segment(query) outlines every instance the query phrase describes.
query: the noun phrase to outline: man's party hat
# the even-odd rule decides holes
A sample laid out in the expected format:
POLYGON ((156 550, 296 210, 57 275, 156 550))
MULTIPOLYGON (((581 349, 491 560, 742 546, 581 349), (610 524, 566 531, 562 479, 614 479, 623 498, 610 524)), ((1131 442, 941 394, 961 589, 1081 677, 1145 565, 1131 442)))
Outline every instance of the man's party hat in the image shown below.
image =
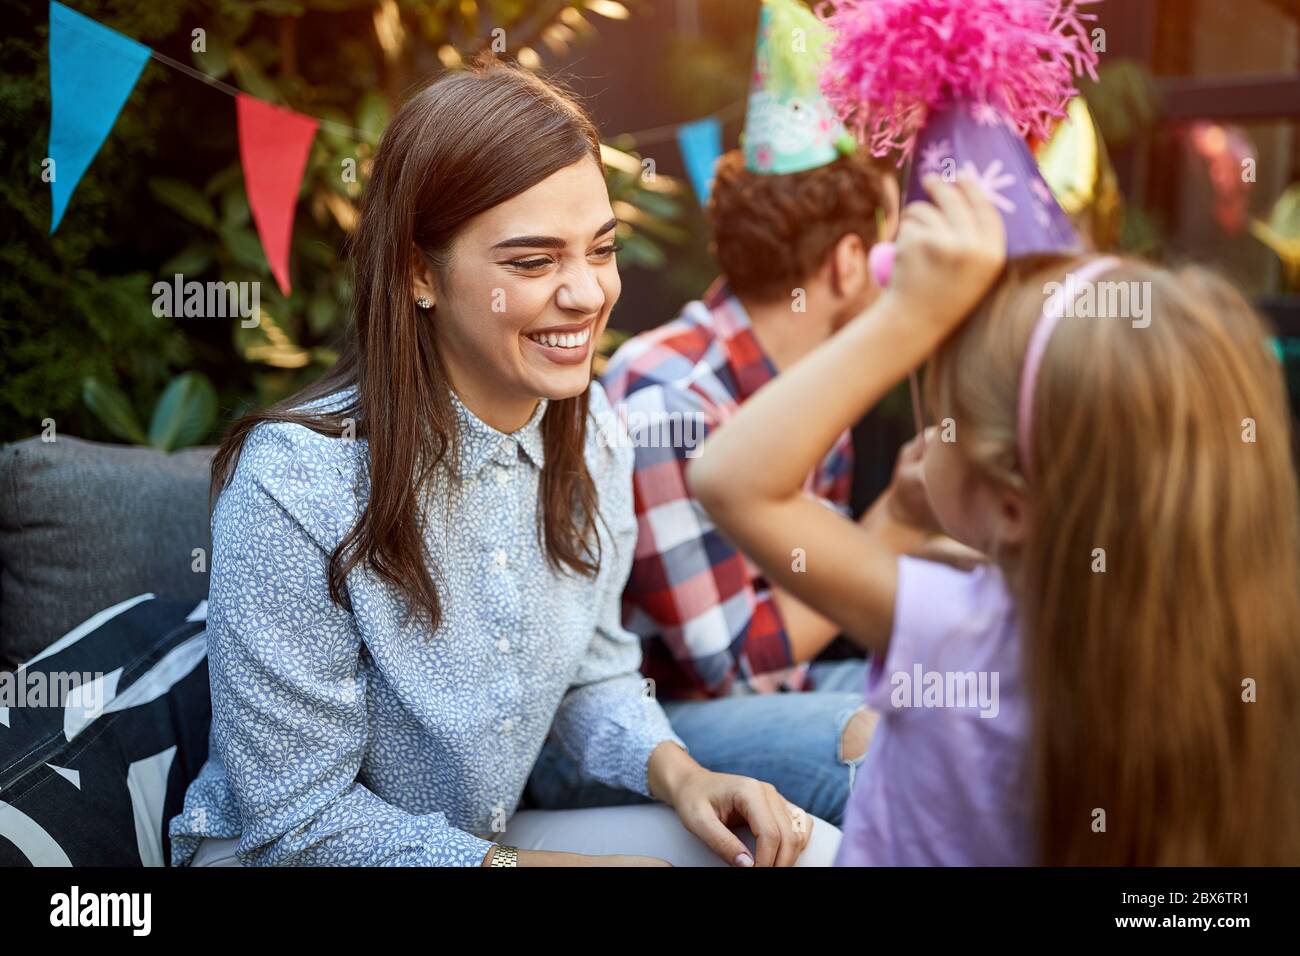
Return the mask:
POLYGON ((853 140, 819 90, 819 74, 825 64, 830 33, 826 26, 797 0, 764 0, 761 8, 745 127, 741 140, 747 170, 763 174, 786 174, 804 171, 827 164, 856 147, 853 140))
POLYGON ((1096 19, 1077 8, 1098 0, 844 0, 825 21, 832 31, 828 65, 821 75, 821 88, 841 119, 877 156, 898 150, 900 163, 912 159, 905 201, 927 198, 920 179, 931 172, 950 179, 963 172, 978 180, 1005 220, 1008 256, 1079 250, 1078 236, 1046 184, 1025 141, 1027 136, 1048 139, 1055 121, 1065 117, 1076 74, 1083 70, 1095 79, 1097 58, 1084 22, 1096 19))

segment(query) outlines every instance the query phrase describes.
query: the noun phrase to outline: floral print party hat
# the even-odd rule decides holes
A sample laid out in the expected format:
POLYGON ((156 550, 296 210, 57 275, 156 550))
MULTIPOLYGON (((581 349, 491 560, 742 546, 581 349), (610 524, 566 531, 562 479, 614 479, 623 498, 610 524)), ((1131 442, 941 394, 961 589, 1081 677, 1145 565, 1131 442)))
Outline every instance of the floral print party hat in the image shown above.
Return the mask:
POLYGON ((841 120, 878 157, 896 150, 900 164, 912 160, 904 201, 927 198, 920 179, 932 173, 951 179, 964 172, 977 180, 1005 220, 1008 256, 1080 250, 1078 235, 1041 175, 1025 139, 1047 140, 1075 94, 1074 77, 1083 70, 1095 79, 1097 56, 1085 23, 1097 18, 1078 9, 1097 0, 847 0, 837 3, 825 21, 832 31, 827 66, 821 75, 821 89, 841 120))
POLYGON ((761 6, 753 70, 744 131, 740 137, 747 170, 758 173, 779 175, 799 172, 825 165, 855 148, 855 142, 819 91, 819 74, 825 63, 830 30, 798 0, 765 0, 761 6))

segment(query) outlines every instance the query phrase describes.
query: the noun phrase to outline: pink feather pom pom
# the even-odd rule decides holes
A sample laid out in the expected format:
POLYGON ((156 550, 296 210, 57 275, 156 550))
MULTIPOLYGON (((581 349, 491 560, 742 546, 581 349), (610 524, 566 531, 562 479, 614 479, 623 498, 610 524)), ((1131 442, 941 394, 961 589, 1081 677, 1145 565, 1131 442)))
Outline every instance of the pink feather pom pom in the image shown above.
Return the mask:
POLYGON ((1084 22, 1097 19, 1077 9, 1099 0, 843 0, 826 4, 821 15, 834 34, 821 80, 822 91, 847 127, 878 156, 899 149, 901 162, 909 156, 929 110, 960 101, 994 106, 1022 136, 1049 137, 1053 120, 1064 117, 1069 99, 1077 93, 1073 79, 1081 71, 1096 79, 1097 57, 1084 22))
POLYGON ((889 285, 896 256, 896 247, 892 241, 881 241, 872 245, 868 258, 868 266, 871 274, 879 287, 883 288, 889 285))

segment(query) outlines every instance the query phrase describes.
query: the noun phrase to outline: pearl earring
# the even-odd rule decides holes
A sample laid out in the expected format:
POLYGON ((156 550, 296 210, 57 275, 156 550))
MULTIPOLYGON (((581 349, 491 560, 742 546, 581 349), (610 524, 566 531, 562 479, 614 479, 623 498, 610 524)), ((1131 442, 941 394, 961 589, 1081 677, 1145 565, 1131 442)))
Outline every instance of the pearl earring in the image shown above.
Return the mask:
POLYGON ((419 308, 428 310, 431 306, 431 303, 428 297, 421 295, 416 300, 416 304, 419 308))

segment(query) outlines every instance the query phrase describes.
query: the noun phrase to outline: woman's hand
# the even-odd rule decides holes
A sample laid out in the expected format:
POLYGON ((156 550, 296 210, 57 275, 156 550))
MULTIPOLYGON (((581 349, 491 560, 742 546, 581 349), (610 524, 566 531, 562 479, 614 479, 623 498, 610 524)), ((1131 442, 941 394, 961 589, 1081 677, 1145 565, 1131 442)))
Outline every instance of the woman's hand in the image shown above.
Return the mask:
POLYGON ((792 866, 809 843, 813 821, 810 816, 786 801, 773 785, 751 778, 702 770, 686 780, 673 805, 684 825, 711 848, 721 858, 734 866, 792 866), (746 824, 756 837, 756 849, 753 856, 730 828, 746 824))
POLYGON ((923 178, 923 186, 933 202, 912 202, 903 209, 896 245, 896 257, 890 281, 883 294, 909 322, 928 330, 940 341, 958 325, 980 301, 1001 272, 1007 255, 1003 218, 984 193, 981 184, 962 174, 951 184, 932 174, 923 178))
POLYGON ((711 772, 700 766, 676 744, 664 743, 652 753, 648 770, 652 794, 672 806, 685 827, 731 866, 791 866, 809 843, 813 822, 810 816, 784 799, 772 785, 747 777, 711 772), (730 828, 746 824, 757 838, 754 855, 730 828))

